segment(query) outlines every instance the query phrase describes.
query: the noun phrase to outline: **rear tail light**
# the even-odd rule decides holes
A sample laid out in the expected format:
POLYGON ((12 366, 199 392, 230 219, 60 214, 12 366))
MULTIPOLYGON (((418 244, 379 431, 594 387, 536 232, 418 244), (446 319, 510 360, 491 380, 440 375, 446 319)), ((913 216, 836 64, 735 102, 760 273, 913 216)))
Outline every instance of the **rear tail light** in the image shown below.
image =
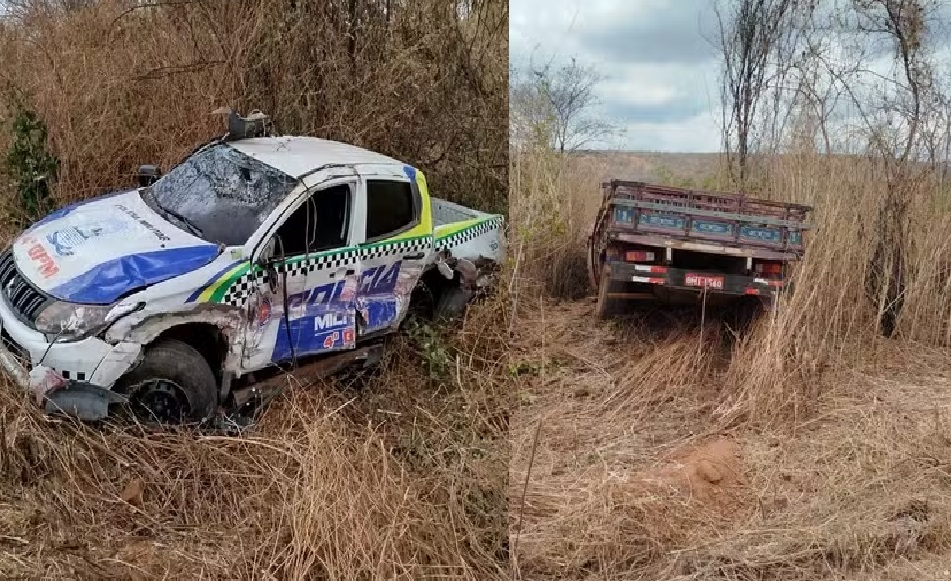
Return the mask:
POLYGON ((628 262, 650 262, 654 261, 655 257, 655 252, 632 251, 628 251, 625 255, 625 260, 628 262))
POLYGON ((778 262, 763 262, 755 264, 755 272, 762 275, 778 275, 782 274, 783 264, 778 262))

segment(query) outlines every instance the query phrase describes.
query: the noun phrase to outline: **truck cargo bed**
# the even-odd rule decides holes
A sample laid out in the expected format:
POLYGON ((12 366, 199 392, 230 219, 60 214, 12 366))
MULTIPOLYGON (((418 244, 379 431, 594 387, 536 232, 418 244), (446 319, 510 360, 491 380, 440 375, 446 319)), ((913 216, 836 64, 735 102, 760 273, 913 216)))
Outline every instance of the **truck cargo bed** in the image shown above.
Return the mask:
POLYGON ((753 298, 761 302, 769 302, 786 286, 789 265, 801 258, 804 249, 803 232, 809 228, 805 221, 810 207, 798 204, 776 202, 749 197, 743 194, 692 190, 623 180, 612 180, 602 184, 602 204, 589 240, 588 261, 590 282, 599 291, 598 314, 603 317, 622 302, 635 299, 706 300, 707 296, 753 298))
POLYGON ((771 251, 801 253, 803 246, 802 231, 808 227, 805 223, 806 214, 811 208, 803 205, 768 201, 749 197, 743 194, 695 191, 679 188, 618 180, 603 184, 603 205, 594 231, 606 228, 628 235, 671 238, 676 240, 709 243, 725 252, 730 252, 729 248, 760 248, 771 251))

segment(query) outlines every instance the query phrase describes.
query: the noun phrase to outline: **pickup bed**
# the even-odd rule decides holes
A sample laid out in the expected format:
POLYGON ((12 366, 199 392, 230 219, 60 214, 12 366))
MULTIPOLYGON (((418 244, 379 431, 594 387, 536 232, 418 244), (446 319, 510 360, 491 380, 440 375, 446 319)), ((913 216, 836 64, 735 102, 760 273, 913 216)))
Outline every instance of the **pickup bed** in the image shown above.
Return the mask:
POLYGON ((85 420, 103 419, 117 403, 145 419, 168 423, 204 421, 243 403, 255 389, 254 374, 309 358, 331 373, 345 364, 376 359, 382 337, 398 329, 410 312, 421 311, 434 315, 455 313, 488 284, 502 256, 502 218, 430 196, 422 171, 395 159, 347 144, 310 137, 270 137, 240 132, 242 119, 232 116, 230 134, 205 144, 162 176, 155 166, 140 167, 138 187, 67 205, 36 222, 0 253, 0 365, 49 412, 65 412, 85 420))
POLYGON ((760 306, 768 304, 786 285, 790 265, 801 258, 804 248, 803 232, 810 227, 805 221, 812 208, 802 205, 761 200, 741 194, 691 190, 623 180, 612 180, 602 184, 602 203, 589 239, 587 255, 591 285, 598 290, 598 317, 604 318, 623 313, 630 301, 649 300, 676 303, 707 301, 714 304, 732 302, 760 306))

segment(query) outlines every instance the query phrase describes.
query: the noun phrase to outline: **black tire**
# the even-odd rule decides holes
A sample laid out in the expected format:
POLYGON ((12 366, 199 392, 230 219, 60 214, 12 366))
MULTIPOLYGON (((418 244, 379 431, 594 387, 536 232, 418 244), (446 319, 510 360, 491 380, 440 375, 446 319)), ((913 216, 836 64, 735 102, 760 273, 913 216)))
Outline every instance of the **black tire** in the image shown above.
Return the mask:
POLYGON ((619 299, 608 297, 609 293, 623 292, 624 286, 623 282, 615 281, 610 278, 610 270, 607 265, 602 268, 600 280, 598 286, 598 293, 596 309, 596 315, 599 320, 607 320, 621 315, 624 311, 625 302, 619 299))
POLYGON ((440 294, 435 310, 435 320, 445 320, 452 319, 462 314, 465 310, 473 295, 472 291, 467 291, 455 284, 444 289, 440 294))
POLYGON ((413 322, 421 319, 426 320, 432 320, 436 309, 436 301, 434 293, 430 286, 425 280, 421 280, 411 294, 409 308, 400 326, 404 331, 413 322))
POLYGON ((128 397, 131 412, 139 419, 148 423, 164 423, 169 424, 198 422, 212 417, 215 413, 218 401, 218 388, 214 373, 205 359, 196 349, 181 341, 166 338, 146 348, 143 360, 117 383, 116 391, 128 397))

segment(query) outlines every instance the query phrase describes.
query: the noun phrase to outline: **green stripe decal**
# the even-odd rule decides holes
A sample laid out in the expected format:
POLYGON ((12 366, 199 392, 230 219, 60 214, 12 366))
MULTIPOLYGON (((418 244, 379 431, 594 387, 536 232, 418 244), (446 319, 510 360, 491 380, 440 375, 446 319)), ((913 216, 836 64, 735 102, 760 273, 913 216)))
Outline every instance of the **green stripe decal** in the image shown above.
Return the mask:
POLYGON ((368 249, 391 245, 396 243, 420 241, 427 241, 432 239, 432 236, 413 236, 404 238, 400 237, 389 238, 384 240, 373 243, 369 243, 360 245, 359 248, 364 249, 368 249))
POLYGON ((436 240, 441 240, 453 235, 458 234, 481 225, 497 218, 496 216, 490 216, 485 218, 476 218, 461 222, 453 223, 437 228, 436 236, 436 240))

